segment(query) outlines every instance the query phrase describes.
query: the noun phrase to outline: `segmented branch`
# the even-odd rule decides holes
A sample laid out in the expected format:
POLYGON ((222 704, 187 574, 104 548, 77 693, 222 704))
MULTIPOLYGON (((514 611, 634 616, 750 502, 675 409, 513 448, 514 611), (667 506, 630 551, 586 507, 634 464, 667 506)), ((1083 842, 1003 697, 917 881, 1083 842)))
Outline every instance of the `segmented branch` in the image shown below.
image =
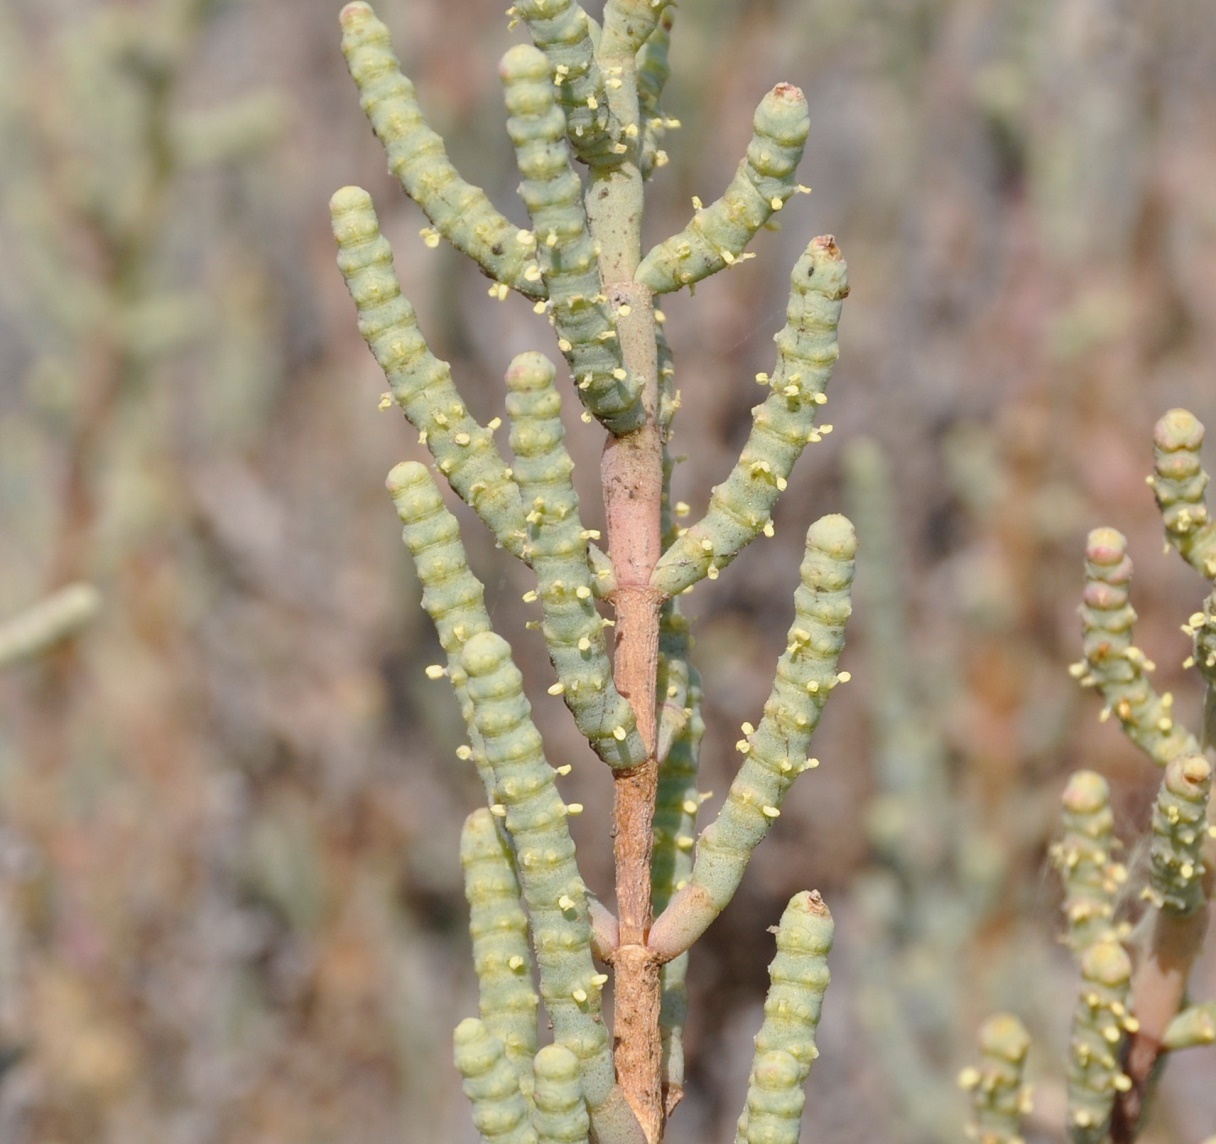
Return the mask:
POLYGON ((576 0, 517 0, 507 12, 525 23, 536 45, 548 58, 559 101, 565 116, 570 144, 580 160, 593 167, 611 167, 620 163, 630 149, 622 139, 621 125, 609 109, 604 77, 597 62, 593 37, 597 30, 576 0))
POLYGON ((1108 709, 1118 717, 1127 736, 1161 768, 1177 757, 1200 754, 1199 743, 1189 731, 1175 722, 1172 715, 1172 695, 1158 696, 1146 676, 1152 665, 1143 652, 1132 643, 1132 631, 1136 614, 1129 601, 1129 588, 1133 571, 1125 536, 1112 528, 1100 528, 1089 533, 1086 550, 1086 581, 1080 613, 1082 617, 1084 661, 1071 669, 1084 686, 1097 687, 1108 709))
POLYGON ((1076 955, 1098 941, 1114 937, 1115 897, 1127 877, 1126 867, 1112 859, 1112 851, 1118 844, 1114 836, 1109 785, 1103 777, 1092 771, 1081 771, 1072 775, 1062 796, 1064 837, 1051 848, 1051 860, 1060 873, 1064 888, 1063 908, 1066 921, 1066 941, 1076 955))
POLYGON ((423 591, 421 604, 434 623, 447 659, 446 670, 473 744, 469 750, 488 793, 492 798, 493 778, 474 719, 461 657, 466 640, 492 627, 485 605, 483 585, 470 570, 456 518, 446 509, 439 492, 426 467, 416 462, 401 462, 390 471, 386 483, 403 526, 403 539, 412 556, 423 591))
POLYGON ((506 1056, 502 1043, 489 1030, 484 1022, 475 1018, 467 1018, 458 1025, 454 1034, 454 1062, 463 1079, 462 1087, 472 1106, 472 1119, 485 1144, 536 1144, 536 1135, 532 1127, 526 1100, 521 1092, 516 1074, 506 1056))
POLYGON ((1119 1056, 1125 1033, 1138 1027, 1128 1011, 1131 965, 1126 952, 1116 940, 1098 942, 1085 950, 1080 959, 1082 978, 1081 994, 1074 1013, 1071 1037, 1067 1087, 1068 1097, 1068 1131, 1072 1144, 1099 1144, 1106 1139, 1111 1113, 1117 1094, 1130 1088, 1132 1082, 1120 1071, 1119 1056))
POLYGON ((470 414, 453 383, 450 366, 432 354, 418 326, 414 308, 402 294, 393 266, 392 250, 380 230, 370 195, 359 187, 345 187, 331 198, 332 228, 339 247, 338 264, 357 308, 359 330, 387 377, 394 398, 436 460, 437 468, 511 553, 520 556, 526 535, 519 491, 493 439, 492 428, 481 426, 470 414))
POLYGON ((799 1063, 789 1052, 774 1050, 760 1055, 753 1065, 751 1082, 747 1091, 746 1119, 741 1119, 734 1144, 798 1144, 801 1118, 806 1103, 799 1063))
POLYGON ((469 924, 475 973, 478 983, 480 1017, 489 1031, 501 1043, 524 1096, 531 1094, 533 1078, 532 1062, 537 1050, 537 1016, 539 999, 533 987, 531 950, 528 943, 528 926, 509 842, 489 809, 481 808, 468 816, 461 834, 460 858, 464 873, 464 888, 470 911, 469 924))
POLYGON ((555 1038, 579 1057, 582 1082, 592 1117, 613 1091, 615 1079, 608 1036, 600 1011, 600 994, 607 977, 596 972, 591 955, 591 930, 585 886, 578 872, 566 818, 569 810, 557 791, 554 772, 545 759, 541 742, 507 642, 488 630, 468 639, 461 654, 475 719, 495 781, 496 806, 513 841, 519 879, 531 924, 542 998, 553 1025, 555 1038))
POLYGON ((1154 473, 1149 479, 1162 515, 1167 539, 1192 566, 1209 580, 1216 580, 1216 521, 1210 520, 1205 494, 1209 478, 1203 467, 1200 454, 1204 437, 1204 425, 1186 409, 1177 408, 1169 411, 1157 423, 1154 430, 1154 473))
POLYGON ((1143 894, 1154 906, 1177 915, 1191 915, 1206 904, 1203 851, 1211 831, 1206 818, 1212 783, 1212 767, 1201 754, 1173 760, 1167 767, 1153 808, 1150 881, 1143 894))
POLYGON ((723 195, 705 208, 697 204, 694 216, 684 229, 652 248, 640 263, 635 277, 660 295, 697 282, 740 260, 752 238, 798 189, 795 175, 810 128, 806 99, 799 87, 783 83, 770 90, 756 109, 753 122, 754 133, 746 155, 723 195))
POLYGON ((541 627, 562 695, 580 731, 600 757, 614 768, 632 769, 647 757, 633 710, 614 685, 602 620, 596 608, 587 557, 590 534, 580 522, 577 496, 571 480, 574 465, 566 450, 553 365, 540 353, 530 352, 516 356, 506 374, 511 445, 515 455, 514 475, 527 513, 527 556, 536 572, 542 613, 541 627))
POLYGON ((639 164, 644 178, 649 178, 655 169, 666 165, 667 155, 660 148, 667 129, 678 126, 678 122, 664 115, 660 106, 661 93, 670 75, 669 51, 671 30, 673 25, 674 7, 670 5, 665 8, 654 29, 637 53, 637 82, 639 106, 639 121, 642 126, 642 141, 640 149, 639 164))
POLYGON ((412 83, 403 73, 393 52, 389 31, 367 3, 348 3, 341 12, 342 48, 351 76, 359 90, 361 106, 387 154, 389 170, 426 215, 440 235, 472 259, 497 284, 493 291, 508 287, 534 299, 544 297, 533 234, 516 226, 494 207, 483 190, 461 178, 448 157, 441 137, 426 123, 412 83))
POLYGON ((733 897, 755 847, 767 834, 796 775, 818 764, 806 756, 827 697, 843 677, 837 673, 837 661, 844 644, 844 626, 851 609, 850 598, 856 543, 852 525, 841 515, 823 517, 808 529, 805 557, 800 568, 801 583, 794 596, 795 615, 759 728, 744 725, 745 737, 737 746, 744 759, 716 821, 703 832, 697 844, 693 872, 688 886, 679 892, 653 926, 648 944, 664 959, 687 949, 733 897))
POLYGON ((819 1053, 815 1040, 825 994, 830 978, 827 962, 834 936, 834 922, 818 891, 805 891, 790 899, 777 928, 777 953, 769 968, 770 986, 764 1005, 764 1020, 756 1039, 747 1106, 740 1120, 738 1141, 757 1139, 751 1130, 751 1090, 759 1085, 758 1069, 768 1054, 776 1050, 788 1053, 798 1065, 797 1085, 801 1090, 819 1053))
POLYGON ((521 176, 520 193, 532 219, 538 242, 538 257, 549 300, 549 310, 562 352, 575 379, 577 391, 586 408, 617 436, 637 429, 646 416, 639 401, 640 379, 629 376, 623 364, 613 310, 603 290, 596 246, 589 232, 580 179, 574 171, 566 141, 566 125, 550 76, 549 61, 539 49, 519 44, 508 51, 499 66, 510 116, 506 128, 514 145, 521 176))
POLYGON ((544 1047, 537 1053, 534 1065, 534 1103, 533 1122, 537 1136, 537 1144, 587 1144, 590 1126, 580 1080, 578 1058, 567 1048, 559 1043, 544 1047))
POLYGON ((838 355, 837 330, 842 303, 848 292, 846 263, 830 235, 813 239, 793 269, 786 325, 776 336, 777 358, 772 377, 762 376, 772 391, 765 401, 753 409, 754 424, 738 462, 724 483, 714 489, 705 517, 687 529, 662 555, 652 575, 651 587, 672 596, 706 576, 713 578, 753 539, 771 527, 771 512, 806 444, 828 430, 815 428, 816 411, 826 400, 825 388, 838 355))
POLYGON ((981 1027, 979 1035, 980 1065, 963 1069, 959 1079, 960 1086, 969 1093, 972 1116, 967 1135, 980 1144, 1024 1144, 1021 1129, 1022 1118, 1031 1111, 1031 1090, 1023 1081, 1024 1066, 1031 1039, 1021 1021, 1014 1016, 1002 1013, 988 1018, 981 1027))

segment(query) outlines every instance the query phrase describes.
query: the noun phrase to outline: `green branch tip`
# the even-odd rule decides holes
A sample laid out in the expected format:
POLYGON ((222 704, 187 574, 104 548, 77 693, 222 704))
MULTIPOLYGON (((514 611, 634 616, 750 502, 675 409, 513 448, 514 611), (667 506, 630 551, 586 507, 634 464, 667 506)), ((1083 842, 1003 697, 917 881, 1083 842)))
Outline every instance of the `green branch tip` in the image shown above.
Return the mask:
POLYGON ((1021 1021, 1013 1015, 1001 1013, 988 1018, 979 1029, 980 1066, 964 1068, 959 1077, 959 1085, 970 1094, 972 1122, 967 1131, 968 1137, 982 1144, 1023 1144, 1021 1120, 1030 1110, 1030 1087, 1023 1084, 1023 1070, 1031 1039, 1021 1021))
MULTIPOLYGON (((775 1051, 789 1056, 797 1066, 792 1082, 799 1095, 819 1052, 815 1040, 824 997, 830 978, 827 961, 834 935, 834 922, 818 891, 805 891, 791 898, 776 930, 777 953, 769 967, 770 985, 764 1004, 764 1021, 757 1035, 745 1110, 740 1118, 738 1138, 750 1141, 766 1140, 764 1123, 752 1122, 753 1094, 765 1087, 760 1074, 775 1051)), ((782 1077, 787 1075, 788 1067, 782 1063, 782 1077)))
POLYGON ((433 355, 418 325, 415 310, 401 292, 389 244, 382 235, 370 195, 360 187, 344 187, 333 195, 330 206, 333 232, 338 244, 338 264, 357 309, 359 330, 388 380, 394 399, 434 457, 436 465, 458 495, 470 505, 508 551, 519 556, 524 538, 524 519, 518 491, 493 438, 493 427, 482 426, 470 415, 453 382, 449 364, 433 355))
POLYGON ((1114 837, 1109 785, 1103 777, 1092 771, 1080 771, 1071 776, 1062 797, 1064 836, 1050 850, 1051 860, 1060 872, 1065 893, 1063 906, 1067 929, 1066 941, 1077 955, 1095 942, 1112 937, 1116 895, 1128 877, 1125 866, 1112 860, 1112 852, 1117 843, 1114 837))
POLYGON ((813 238, 792 271, 786 324, 774 339, 778 348, 773 375, 760 375, 771 391, 767 399, 751 411, 754 423, 739 459, 724 483, 714 488, 705 517, 682 532, 660 558, 651 577, 651 586, 666 595, 676 595, 704 577, 715 578, 743 548, 762 533, 771 535, 773 510, 805 445, 820 440, 831 426, 816 427, 817 410, 826 402, 826 388, 839 353, 837 333, 843 301, 848 293, 847 265, 832 235, 813 238))
POLYGON ((1173 914, 1185 916, 1193 914, 1206 904, 1203 852, 1210 833, 1206 818, 1212 783, 1212 767, 1203 755, 1194 755, 1171 761, 1166 770, 1153 811, 1150 880, 1143 894, 1152 904, 1173 914))
POLYGON ((578 1058, 564 1045, 552 1044, 541 1049, 536 1055, 534 1063, 534 1110, 533 1121, 537 1134, 537 1144, 586 1144, 591 1128, 581 1088, 578 1058))
POLYGON ((1177 408, 1169 411, 1159 420, 1154 430, 1154 473, 1149 479, 1163 518, 1167 539, 1192 566, 1210 580, 1216 579, 1216 523, 1210 519, 1205 496, 1209 478, 1203 467, 1200 454, 1204 438, 1204 425, 1187 410, 1177 408))
POLYGON ((657 293, 670 292, 695 283, 741 260, 752 237, 799 188, 794 178, 811 127, 806 98, 798 87, 783 82, 772 89, 757 107, 753 122, 754 135, 733 179, 721 198, 704 208, 697 202, 694 217, 682 231, 658 244, 643 259, 634 277, 657 293))
POLYGON ((1127 553, 1126 537, 1112 528, 1098 528, 1089 534, 1086 547, 1085 584, 1080 611, 1082 620, 1084 660, 1071 669, 1083 685, 1097 687, 1106 705, 1105 711, 1115 713, 1128 737, 1162 768, 1177 757, 1201 753, 1197 739, 1172 717, 1172 695, 1158 696, 1147 677, 1154 665, 1132 641, 1132 630, 1136 616, 1128 595, 1134 567, 1127 553))
POLYGON ((389 472, 386 483, 403 526, 403 540, 410 551, 422 586, 422 606, 431 618, 447 658, 447 673, 472 742, 470 752, 488 794, 493 795, 493 778, 476 725, 460 658, 465 641, 473 635, 490 628, 491 622, 485 606, 483 586, 469 568, 456 518, 448 511, 427 468, 416 462, 401 462, 389 472))
POLYGON ((463 1079, 463 1089, 471 1104, 474 1124, 487 1144, 536 1144, 536 1137, 531 1125, 528 1108, 515 1073, 507 1061, 502 1044, 479 1019, 467 1018, 458 1025, 454 1033, 454 1062, 463 1079))
POLYGON ((510 843, 487 807, 468 815, 460 839, 460 861, 464 872, 465 894, 470 909, 469 928, 478 987, 480 1016, 489 1031, 500 1041, 525 1096, 532 1090, 532 1061, 537 1049, 537 1016, 539 1000, 532 983, 532 957, 528 939, 528 925, 521 901, 521 890, 514 868, 510 843))
POLYGON ((392 49, 389 31, 367 3, 350 3, 341 10, 342 48, 351 76, 360 92, 360 104, 387 154, 389 169, 427 216, 437 231, 455 247, 470 256, 503 293, 509 288, 533 298, 543 297, 533 235, 515 226, 493 206, 483 190, 461 178, 448 157, 441 137, 426 123, 412 83, 403 73, 392 49))

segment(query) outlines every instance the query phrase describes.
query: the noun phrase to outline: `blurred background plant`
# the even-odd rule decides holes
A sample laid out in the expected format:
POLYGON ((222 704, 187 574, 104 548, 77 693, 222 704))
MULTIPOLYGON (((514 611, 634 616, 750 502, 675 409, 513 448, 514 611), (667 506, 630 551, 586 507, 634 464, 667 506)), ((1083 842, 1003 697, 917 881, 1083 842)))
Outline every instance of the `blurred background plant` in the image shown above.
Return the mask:
MULTIPOLYGON (((337 3, 281 0, 2 0, 0 15, 0 619, 81 578, 104 602, 92 626, 0 678, 0 1139, 27 1141, 472 1141, 448 1047, 452 1015, 473 1009, 456 840, 475 793, 442 761, 462 738, 455 706, 423 674, 436 657, 382 484, 392 463, 418 454, 412 435, 375 407, 383 383, 355 328, 332 254, 325 204, 334 186, 357 181, 372 190, 427 335, 489 417, 511 355, 547 342, 543 318, 521 324, 450 251, 428 251, 360 113, 337 46, 337 3)), ((1012 1006, 1032 1029, 1042 1072, 1059 1076, 1074 983, 1046 853, 1066 772, 1087 765, 1110 779, 1117 823, 1144 829, 1154 778, 1071 681, 1086 531, 1112 519, 1137 553, 1137 638, 1193 727, 1200 697, 1180 681, 1189 642, 1176 626, 1203 598, 1197 577, 1159 553, 1148 431, 1165 409, 1182 404, 1209 420, 1216 344, 1216 14, 1197 0, 917 0, 715 0, 678 10, 667 103, 684 127, 669 137, 652 238, 679 228, 692 195, 714 197, 730 176, 758 96, 782 78, 805 88, 813 125, 802 174, 815 190, 783 212, 789 236, 833 230, 847 251, 853 289, 830 411, 838 429, 796 469, 771 542, 691 598, 706 696, 705 783, 724 794, 738 725, 759 709, 783 637, 805 519, 856 503, 863 542, 852 674, 816 740, 821 771, 795 792, 736 900, 698 947, 690 973, 687 1094, 671 1142, 731 1138, 771 951, 765 929, 794 891, 814 883, 834 910, 838 938, 810 1100, 819 1140, 939 1140, 961 1131, 966 1103, 951 1087, 983 1013, 1012 1006), (845 464, 839 446, 865 434, 874 445, 845 464)), ((785 297, 789 242, 762 235, 759 256, 666 306, 684 397, 677 490, 706 490, 734 460, 785 297)), ((378 7, 456 160, 522 222, 494 64, 513 37, 497 0, 385 0, 378 7)), ((1145 1140, 1194 1141, 1216 1124, 1208 1048, 1172 1064, 1145 1140)), ((471 558, 489 570, 490 611, 535 671, 545 651, 515 617, 519 586, 470 527, 471 558)), ((557 753, 579 747, 557 701, 536 712, 557 753)), ((608 780, 589 770, 580 829, 593 834, 608 780)), ((1063 1123, 1063 1089, 1045 1086, 1033 1127, 1063 1123)), ((567 427, 575 456, 599 444, 576 420, 567 427)), ((1213 996, 1212 954, 1191 977, 1196 993, 1213 996)))

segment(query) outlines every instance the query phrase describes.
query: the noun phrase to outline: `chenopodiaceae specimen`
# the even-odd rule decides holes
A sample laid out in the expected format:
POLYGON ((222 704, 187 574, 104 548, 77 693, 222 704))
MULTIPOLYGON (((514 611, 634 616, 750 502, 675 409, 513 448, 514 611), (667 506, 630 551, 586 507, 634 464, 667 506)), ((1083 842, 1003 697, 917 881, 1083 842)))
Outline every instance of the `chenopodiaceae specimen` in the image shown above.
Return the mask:
MULTIPOLYGON (((392 49, 389 31, 365 2, 341 10, 342 46, 363 107, 403 188, 428 218, 427 243, 445 239, 472 259, 500 300, 514 293, 551 321, 565 368, 532 351, 506 364, 505 444, 497 417, 483 424, 469 411, 448 365, 433 353, 399 284, 368 193, 353 186, 338 191, 330 204, 341 269, 358 311, 359 327, 388 380, 390 393, 434 459, 434 468, 490 529, 502 548, 535 571, 539 622, 560 694, 589 746, 612 770, 616 911, 596 901, 582 881, 566 818, 584 809, 563 799, 558 781, 570 768, 549 763, 507 641, 495 633, 453 517, 426 466, 400 463, 387 480, 447 660, 428 672, 450 680, 467 726, 468 744, 457 753, 476 765, 488 803, 469 817, 462 842, 480 1012, 456 1029, 455 1055, 482 1139, 525 1144, 657 1144, 681 1095, 688 949, 733 897, 753 850, 774 824, 793 778, 816 764, 809 747, 828 695, 849 676, 839 669, 856 542, 848 520, 830 515, 810 526, 788 638, 759 725, 744 724, 738 772, 716 821, 697 836, 701 688, 678 596, 724 569, 750 541, 773 534, 772 511, 802 450, 831 429, 815 424, 837 354, 837 325, 848 288, 845 261, 831 236, 812 239, 793 268, 786 319, 748 441, 699 522, 680 528, 671 509, 669 437, 680 401, 655 299, 744 260, 750 240, 800 188, 794 177, 810 127, 805 98, 795 85, 780 83, 759 101, 750 142, 731 184, 676 235, 643 249, 644 182, 664 166, 663 134, 678 125, 661 111, 674 9, 666 0, 608 0, 599 25, 573 0, 517 0, 509 14, 533 39, 508 49, 501 62, 507 134, 514 146, 526 223, 514 221, 454 165, 392 49), (559 416, 570 394, 606 432, 601 467, 607 542, 584 524, 559 416), (608 1030, 600 996, 612 980, 613 1028, 608 1030), (541 1004, 553 1042, 537 1028, 541 1004)), ((824 990, 833 923, 816 892, 793 898, 779 925, 771 988, 737 1140, 744 1144, 796 1139, 824 990)))
MULTIPOLYGON (((1140 1134, 1146 1102, 1166 1053, 1216 1041, 1216 1003, 1191 1000, 1187 980, 1206 934, 1211 906, 1216 828, 1211 825, 1212 752, 1216 745, 1216 544, 1204 497, 1208 479, 1200 458, 1204 428, 1191 413, 1175 408, 1158 421, 1154 434, 1155 472, 1148 478, 1162 515, 1167 543, 1208 582, 1204 604, 1181 625, 1194 647, 1183 666, 1197 669, 1205 688, 1203 725, 1197 735, 1174 719, 1172 694, 1158 692, 1149 679, 1156 665, 1133 641, 1136 614, 1131 603, 1132 564, 1125 536, 1111 528, 1094 529, 1087 538, 1082 618, 1084 656, 1071 673, 1102 696, 1102 718, 1115 717, 1128 737, 1164 772, 1152 813, 1148 841, 1148 882, 1141 895, 1145 910, 1134 927, 1119 914, 1127 872, 1117 860, 1109 786, 1099 774, 1086 770, 1073 775, 1063 795, 1064 836, 1051 853, 1064 883, 1065 940, 1076 956, 1082 982, 1073 1022, 1068 1069, 1068 1135, 1075 1144, 1127 1144, 1140 1134)), ((1001 1132, 1017 1132, 1016 1120, 1001 1132)))

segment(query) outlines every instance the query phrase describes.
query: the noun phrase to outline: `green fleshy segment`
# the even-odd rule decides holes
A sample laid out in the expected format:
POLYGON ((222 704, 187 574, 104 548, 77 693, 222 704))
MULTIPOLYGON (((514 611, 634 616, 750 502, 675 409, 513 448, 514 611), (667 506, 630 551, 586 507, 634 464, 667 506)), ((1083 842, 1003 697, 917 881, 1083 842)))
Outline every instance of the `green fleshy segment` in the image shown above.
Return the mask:
POLYGON ((747 1094, 746 1111, 739 1124, 734 1144, 799 1144, 800 1124, 805 1102, 800 1063, 789 1053, 779 1049, 758 1055, 754 1063, 747 1094))
POLYGON ((634 56, 653 33, 671 0, 607 0, 604 10, 603 25, 598 52, 600 58, 628 55, 634 56))
MULTIPOLYGON (((652 906, 660 913, 691 876, 697 812, 701 799, 697 783, 700 744, 706 729, 701 714, 701 679, 688 662, 689 640, 687 619, 679 613, 677 602, 668 600, 661 619, 659 669, 656 692, 660 703, 658 788, 653 823, 653 846, 651 862, 652 906)), ((662 1046, 663 1080, 669 1093, 682 1088, 684 1079, 683 1033, 686 1019, 688 954, 684 952, 661 967, 660 1033, 662 1046)))
POLYGON ((1216 1043, 1216 1001, 1189 1006, 1181 1011, 1168 1026, 1162 1038, 1162 1048, 1167 1051, 1178 1051, 1186 1048, 1207 1046, 1216 1043))
POLYGON ((1136 615, 1128 596, 1133 567, 1126 549, 1126 537, 1111 527, 1090 532, 1086 550, 1086 579, 1081 610, 1085 662, 1073 667, 1083 686, 1097 687, 1108 709, 1118 717, 1127 736, 1163 768, 1173 759, 1201 753, 1195 736, 1173 720, 1171 698, 1158 696, 1146 676, 1151 667, 1143 652, 1132 644, 1132 631, 1136 615))
POLYGON ((534 1061, 534 1105, 533 1120, 538 1144, 587 1144, 590 1130, 590 1124, 580 1083, 578 1058, 567 1048, 558 1043, 541 1049, 534 1061))
POLYGON ((1092 771, 1081 771, 1072 775, 1062 797, 1063 838, 1051 848, 1051 860, 1060 873, 1064 888, 1064 910, 1066 921, 1066 941, 1076 955, 1101 940, 1113 937, 1116 895, 1128 876, 1125 867, 1111 858, 1115 845, 1109 786, 1104 778, 1092 771))
POLYGON ((1080 957, 1082 980, 1081 993, 1074 1014, 1071 1036, 1067 1085, 1069 1138, 1072 1144, 1099 1144, 1107 1138, 1110 1116, 1117 1094, 1130 1088, 1130 1080, 1122 1073, 1119 1063, 1120 1050, 1125 1034, 1134 1024, 1128 1011, 1131 963, 1122 946, 1113 939, 1090 946, 1080 957))
POLYGON ((1212 767, 1201 754, 1173 760, 1167 767, 1153 810, 1150 879, 1143 896, 1155 906, 1176 915, 1190 915, 1205 905, 1203 849, 1209 836, 1207 812, 1212 783, 1212 767))
POLYGON ((646 751, 631 707, 614 686, 602 619, 595 606, 592 577, 588 564, 588 535, 579 518, 578 498, 570 478, 574 465, 566 450, 553 365, 539 352, 518 354, 507 371, 507 409, 511 425, 510 441, 515 454, 514 474, 527 514, 528 538, 526 555, 536 572, 542 612, 541 630, 565 700, 579 729, 599 756, 616 769, 633 769, 645 761, 646 751))
POLYGON ((777 359, 773 375, 767 380, 772 392, 753 412, 753 426, 738 462, 724 483, 714 488, 705 518, 688 528, 662 555, 652 575, 651 586, 667 595, 674 595, 708 575, 712 578, 770 524, 773 509, 804 446, 827 430, 815 429, 816 410, 823 403, 833 364, 838 357, 837 330, 842 303, 848 292, 846 264, 832 237, 814 238, 792 271, 786 326, 776 335, 777 359))
POLYGON ((850 597, 856 541, 852 525, 843 515, 827 515, 808 529, 805 557, 800 568, 801 583, 794 596, 795 617, 787 638, 787 648, 778 661, 774 682, 759 728, 744 727, 746 738, 738 745, 744 759, 716 821, 699 836, 690 886, 678 893, 651 930, 651 945, 666 952, 687 949, 733 897, 754 849, 768 832, 796 775, 817 764, 806 756, 828 695, 840 680, 836 663, 844 644, 844 627, 851 610, 850 597))
POLYGON ((450 366, 432 354, 418 326, 415 311, 402 293, 394 270, 391 247, 381 234, 370 195, 356 186, 340 189, 330 201, 333 231, 339 247, 338 264, 357 308, 359 329, 387 377, 394 398, 434 456, 437 467, 460 497, 468 502, 508 551, 518 555, 524 542, 525 530, 519 492, 487 426, 483 427, 470 415, 452 380, 450 366))
POLYGON ((800 89, 790 84, 779 84, 763 98, 754 115, 754 135, 731 183, 721 197, 707 207, 699 208, 685 229, 657 245, 642 260, 635 277, 660 295, 695 283, 740 260, 753 236, 797 190, 796 172, 810 128, 806 99, 800 89))
POLYGON ((447 656, 447 672, 470 734, 472 757, 488 793, 493 790, 493 777, 486 759, 480 735, 475 726, 461 656, 466 640, 492 627, 485 605, 483 586, 470 569, 456 518, 445 508, 440 493, 425 466, 416 462, 401 462, 390 471, 386 483, 403 526, 403 540, 412 555, 423 590, 422 606, 435 624, 439 641, 447 656))
MULTIPOLYGON (((757 1084, 757 1067, 774 1050, 791 1055, 798 1068, 797 1085, 801 1090, 819 1053, 815 1041, 824 995, 830 979, 827 961, 834 935, 834 923, 818 892, 804 891, 791 899, 782 915, 776 935, 777 953, 769 968, 770 986, 765 1002, 763 1023, 755 1041, 755 1054, 748 1092, 757 1084)), ((740 1119, 740 1131, 751 1140, 750 1097, 749 1107, 740 1119)))
POLYGON ((421 111, 412 82, 403 74, 391 45, 389 31, 367 3, 348 3, 341 12, 342 48, 351 75, 360 93, 360 104, 386 152, 389 169, 443 237, 474 260, 492 280, 532 298, 544 297, 533 236, 515 225, 493 206, 484 191, 462 179, 449 160, 441 137, 429 127, 421 111))
POLYGON ((623 364, 612 310, 602 288, 596 245, 591 236, 582 199, 582 183, 572 167, 565 136, 565 120, 550 76, 549 61, 539 49, 519 44, 506 53, 500 66, 509 114, 507 129, 514 146, 521 175, 520 193, 532 219, 538 242, 538 257, 549 300, 549 310, 562 352, 572 372, 580 398, 588 410, 616 435, 638 429, 646 416, 639 401, 640 380, 628 376, 623 364))
POLYGON ((594 167, 615 166, 621 162, 629 148, 621 142, 621 129, 609 109, 603 76, 597 63, 593 38, 596 28, 576 0, 517 0, 507 12, 525 23, 536 45, 548 58, 559 101, 565 117, 570 145, 580 160, 594 167))
POLYGON ((491 812, 483 807, 467 817, 461 836, 460 858, 464 873, 465 894, 470 908, 469 924, 475 973, 478 981, 480 1017, 491 1034, 501 1043, 525 1097, 532 1091, 532 1062, 537 1050, 537 1017, 539 1000, 533 988, 531 951, 528 942, 528 928, 510 846, 491 812))
POLYGON ((963 1069, 959 1079, 960 1086, 969 1093, 972 1115, 968 1136, 982 1144, 1025 1144, 1020 1130, 1022 1118, 1031 1111, 1030 1088, 1023 1083, 1024 1064, 1030 1043, 1029 1034, 1020 1020, 1009 1014, 996 1014, 984 1022, 979 1033, 980 1065, 963 1069))
POLYGON ((1200 454, 1204 438, 1204 425, 1185 409, 1176 408, 1169 411, 1158 422, 1154 431, 1154 473, 1149 479, 1162 515, 1167 538, 1189 564, 1210 580, 1216 580, 1216 522, 1210 519, 1204 494, 1210 478, 1202 466, 1200 454))
POLYGON ((607 1031, 600 1013, 600 993, 606 978, 596 973, 591 954, 591 931, 585 887, 575 863, 574 846, 566 823, 567 809, 557 790, 554 772, 544 757, 541 740, 506 640, 487 630, 467 640, 461 657, 475 720, 495 782, 495 797, 514 845, 519 879, 531 924, 542 999, 553 1025, 555 1040, 571 1049, 579 1059, 584 1092, 593 1118, 612 1093, 615 1077, 607 1031))
POLYGON ((638 51, 636 67, 639 108, 639 120, 642 126, 642 141, 639 157, 639 164, 644 178, 649 178, 656 168, 664 165, 666 158, 661 151, 661 144, 668 128, 674 123, 661 112, 660 101, 662 91, 670 75, 669 51, 674 12, 674 7, 669 5, 664 10, 655 28, 638 51))
POLYGON ((485 1144, 536 1144, 537 1138, 531 1124, 527 1103, 520 1090, 516 1073, 508 1061, 502 1044, 489 1030, 484 1022, 468 1017, 457 1026, 454 1036, 454 1061, 463 1079, 462 1087, 472 1106, 472 1119, 485 1144))

